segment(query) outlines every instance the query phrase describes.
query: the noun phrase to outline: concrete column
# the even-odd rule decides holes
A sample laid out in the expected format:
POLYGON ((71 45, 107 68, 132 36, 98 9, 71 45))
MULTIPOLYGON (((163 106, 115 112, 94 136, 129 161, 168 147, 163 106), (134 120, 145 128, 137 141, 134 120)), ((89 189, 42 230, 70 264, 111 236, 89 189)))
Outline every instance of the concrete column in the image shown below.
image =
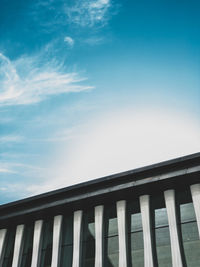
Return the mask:
POLYGON ((143 234, 144 250, 144 267, 152 267, 154 266, 153 261, 152 242, 151 237, 151 232, 150 213, 150 196, 148 195, 142 195, 144 196, 140 196, 140 205, 142 221, 143 234))
POLYGON ((83 211, 81 210, 79 210, 74 212, 73 237, 73 258, 72 267, 79 267, 81 266, 80 261, 81 263, 81 237, 82 219, 83 211))
POLYGON ((53 239, 52 256, 52 260, 51 267, 58 267, 59 265, 60 252, 61 236, 61 229, 63 216, 62 215, 58 215, 54 217, 53 234, 53 239))
POLYGON ((20 263, 23 249, 23 240, 25 225, 18 225, 16 229, 15 239, 14 248, 14 252, 13 256, 12 267, 20 267, 20 263))
POLYGON ((100 205, 95 207, 95 267, 103 267, 103 248, 104 244, 103 243, 104 238, 103 233, 103 222, 104 206, 100 205))
POLYGON ((169 224, 170 240, 171 245, 172 261, 172 266, 175 267, 181 267, 183 266, 180 249, 178 233, 177 224, 176 214, 175 201, 175 191, 173 190, 166 190, 164 193, 165 201, 167 212, 168 220, 169 224))
POLYGON ((193 202, 194 207, 196 216, 197 223, 199 235, 200 238, 200 184, 195 184, 190 186, 193 202))
POLYGON ((36 221, 35 222, 34 228, 33 243, 33 247, 32 258, 31 267, 39 267, 40 256, 41 248, 41 243, 42 237, 41 239, 42 234, 43 220, 38 220, 36 221))
POLYGON ((1 229, 0 232, 0 266, 2 266, 4 254, 5 248, 5 241, 7 230, 8 229, 1 229))
POLYGON ((127 250, 126 225, 126 201, 124 200, 120 200, 122 201, 117 201, 117 215, 118 229, 119 247, 119 267, 127 267, 127 250))

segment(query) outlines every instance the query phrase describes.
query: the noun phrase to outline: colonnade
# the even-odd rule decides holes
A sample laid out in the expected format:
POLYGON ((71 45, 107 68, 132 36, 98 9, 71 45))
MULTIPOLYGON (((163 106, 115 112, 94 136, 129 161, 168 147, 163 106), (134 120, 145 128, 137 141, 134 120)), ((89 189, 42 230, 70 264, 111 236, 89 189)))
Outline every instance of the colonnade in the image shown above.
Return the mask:
MULTIPOLYGON (((175 199, 175 191, 172 189, 164 191, 164 196, 167 213, 169 227, 171 251, 172 255, 172 267, 183 267, 183 261, 181 256, 180 243, 177 226, 175 199)), ((139 198, 142 221, 144 248, 144 267, 154 267, 152 242, 150 210, 150 195, 141 195, 139 198)), ((116 202, 119 246, 119 267, 128 267, 127 235, 126 208, 126 200, 120 200, 116 202)), ((95 267, 104 267, 103 242, 104 208, 103 204, 95 207, 94 211, 95 221, 95 267)), ((74 212, 73 227, 73 248, 72 267, 81 267, 81 232, 83 220, 83 210, 78 210, 74 212)), ((63 215, 55 215, 53 222, 53 232, 52 255, 51 267, 59 267, 59 262, 60 249, 63 215)), ((39 267, 41 245, 41 241, 43 225, 43 220, 38 220, 34 222, 33 245, 31 267, 39 267)), ((20 267, 20 263, 23 247, 23 242, 25 225, 20 223, 16 228, 13 257, 12 262, 12 267, 20 267)), ((196 218, 200 238, 200 184, 190 185, 191 192, 196 218)), ((5 248, 6 237, 8 230, 6 229, 0 229, 0 267, 3 267, 2 264, 5 248)))

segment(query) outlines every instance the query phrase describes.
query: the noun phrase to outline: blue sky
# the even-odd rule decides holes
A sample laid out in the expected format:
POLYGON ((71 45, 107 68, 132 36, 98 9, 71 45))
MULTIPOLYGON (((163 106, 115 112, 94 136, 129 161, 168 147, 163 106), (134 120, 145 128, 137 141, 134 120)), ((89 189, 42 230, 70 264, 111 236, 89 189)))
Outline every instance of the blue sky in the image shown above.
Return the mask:
POLYGON ((0 139, 0 204, 95 178, 200 151, 200 19, 199 15, 200 7, 199 1, 174 1, 143 0, 139 1, 101 0, 38 0, 34 1, 22 0, 1 0, 0 5, 0 139))

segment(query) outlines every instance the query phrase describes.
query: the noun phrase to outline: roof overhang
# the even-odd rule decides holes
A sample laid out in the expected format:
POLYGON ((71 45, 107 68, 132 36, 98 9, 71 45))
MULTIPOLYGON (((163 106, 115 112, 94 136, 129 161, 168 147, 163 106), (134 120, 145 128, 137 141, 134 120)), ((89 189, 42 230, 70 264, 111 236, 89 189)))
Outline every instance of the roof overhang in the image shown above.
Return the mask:
POLYGON ((136 169, 116 174, 101 178, 53 191, 32 197, 6 204, 0 206, 0 225, 6 225, 14 222, 19 223, 25 220, 30 220, 42 218, 53 214, 55 215, 64 210, 71 210, 82 209, 96 205, 110 202, 116 199, 135 198, 142 194, 154 194, 159 191, 173 188, 174 189, 187 186, 196 183, 200 183, 200 153, 196 153, 191 155, 186 156, 167 161, 136 169))

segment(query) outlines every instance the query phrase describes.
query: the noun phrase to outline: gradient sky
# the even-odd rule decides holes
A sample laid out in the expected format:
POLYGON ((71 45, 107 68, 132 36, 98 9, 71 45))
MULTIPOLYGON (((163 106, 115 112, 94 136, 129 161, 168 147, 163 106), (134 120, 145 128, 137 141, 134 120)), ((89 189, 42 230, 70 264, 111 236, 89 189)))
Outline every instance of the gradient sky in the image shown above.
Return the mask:
POLYGON ((0 204, 99 177, 170 159, 200 151, 200 2, 196 0, 162 0, 139 0, 72 0, 0 0, 0 204))

